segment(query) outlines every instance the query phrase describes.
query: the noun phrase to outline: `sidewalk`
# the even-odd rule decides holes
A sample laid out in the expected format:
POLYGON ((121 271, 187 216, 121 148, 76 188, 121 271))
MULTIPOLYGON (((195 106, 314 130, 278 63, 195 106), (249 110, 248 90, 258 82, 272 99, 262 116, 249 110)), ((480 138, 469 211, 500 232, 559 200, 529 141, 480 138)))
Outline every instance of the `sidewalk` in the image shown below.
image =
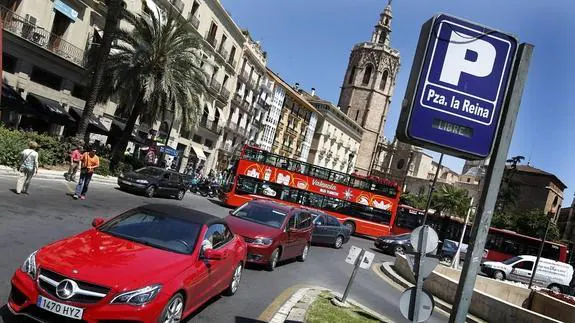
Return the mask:
MULTIPOLYGON (((52 170, 44 169, 40 168, 35 178, 45 179, 60 180, 65 180, 64 175, 65 171, 57 170, 52 170)), ((117 184, 117 177, 108 176, 104 176, 95 174, 92 178, 91 182, 101 183, 108 184, 117 184)), ((18 176, 18 172, 14 169, 8 166, 0 165, 0 176, 18 176)), ((76 176, 78 179, 79 175, 79 171, 76 176)))

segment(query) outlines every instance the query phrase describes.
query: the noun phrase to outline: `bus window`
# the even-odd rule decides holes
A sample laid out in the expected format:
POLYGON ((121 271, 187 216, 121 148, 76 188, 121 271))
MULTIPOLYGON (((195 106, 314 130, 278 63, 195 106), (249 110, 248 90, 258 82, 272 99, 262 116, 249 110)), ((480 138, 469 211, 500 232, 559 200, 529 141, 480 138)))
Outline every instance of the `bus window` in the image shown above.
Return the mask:
POLYGON ((249 177, 241 176, 238 179, 236 187, 236 193, 241 194, 255 194, 257 190, 258 184, 258 180, 249 177))
POLYGON ((421 225, 423 218, 417 211, 412 211, 408 209, 402 207, 398 208, 398 212, 395 224, 397 227, 409 229, 414 229, 421 225))
POLYGON ((265 163, 272 166, 276 166, 277 160, 277 156, 270 154, 268 154, 266 158, 265 163))
POLYGON ((283 189, 281 197, 282 200, 285 201, 293 203, 298 203, 298 200, 299 190, 287 187, 283 187, 283 189))
POLYGON ((316 177, 321 179, 328 180, 329 178, 329 170, 321 167, 313 166, 313 164, 310 168, 310 176, 316 177))
POLYGON ((542 257, 555 260, 559 260, 560 258, 560 250, 558 246, 550 244, 551 243, 545 243, 542 253, 542 257))

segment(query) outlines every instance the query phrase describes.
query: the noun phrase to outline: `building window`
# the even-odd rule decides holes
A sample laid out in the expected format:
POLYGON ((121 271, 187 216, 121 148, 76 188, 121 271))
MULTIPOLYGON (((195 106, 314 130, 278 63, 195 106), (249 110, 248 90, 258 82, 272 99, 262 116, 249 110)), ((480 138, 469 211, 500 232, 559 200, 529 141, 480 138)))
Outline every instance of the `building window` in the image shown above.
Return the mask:
POLYGON ((381 80, 381 81, 379 89, 383 91, 385 91, 386 85, 388 79, 389 73, 386 69, 383 73, 381 80))
POLYGON ((362 81, 362 85, 369 85, 370 80, 373 69, 373 65, 369 64, 365 67, 365 69, 362 81))
POLYGON ((38 83, 51 88, 55 90, 60 90, 63 79, 59 76, 34 66, 31 73, 30 78, 31 81, 38 83))
POLYGON ((3 71, 13 74, 16 72, 16 68, 18 59, 15 57, 5 53, 2 53, 2 65, 3 71))
POLYGON ((224 77, 222 85, 222 88, 225 88, 227 84, 227 82, 229 79, 229 75, 226 74, 224 77))
POLYGON ((358 109, 356 112, 355 121, 357 121, 359 116, 360 111, 358 109))
POLYGON ((199 7, 199 3, 196 1, 194 1, 192 7, 192 8, 190 12, 190 16, 195 16, 196 13, 199 7))
POLYGON ((219 51, 222 51, 223 47, 224 48, 226 40, 227 40, 227 36, 224 34, 222 34, 221 42, 219 47, 219 51))
POLYGON ((217 27, 216 23, 212 21, 210 28, 208 33, 207 40, 211 45, 215 44, 215 39, 218 27, 217 27))
POLYGON ((213 147, 213 141, 211 140, 206 139, 204 145, 210 149, 214 148, 213 147))
POLYGON ((192 139, 193 142, 200 143, 201 145, 202 137, 198 135, 194 135, 192 139))
POLYGON ((71 95, 74 97, 82 99, 82 100, 86 100, 87 96, 87 88, 84 86, 75 83, 72 90, 71 95))
POLYGON ((350 74, 348 81, 348 84, 353 84, 355 78, 356 70, 357 70, 356 66, 353 66, 351 71, 350 74))
POLYGON ((229 63, 232 64, 233 64, 235 57, 236 52, 236 48, 237 47, 233 46, 232 47, 229 58, 229 63))

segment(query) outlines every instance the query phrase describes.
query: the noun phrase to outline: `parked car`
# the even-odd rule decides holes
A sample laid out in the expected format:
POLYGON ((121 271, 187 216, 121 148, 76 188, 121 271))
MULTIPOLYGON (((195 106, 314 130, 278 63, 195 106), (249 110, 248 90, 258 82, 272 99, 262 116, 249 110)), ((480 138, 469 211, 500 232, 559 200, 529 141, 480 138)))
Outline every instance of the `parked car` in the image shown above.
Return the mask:
POLYGON ((279 261, 296 258, 300 261, 305 261, 308 255, 312 234, 312 214, 307 210, 302 208, 289 206, 268 200, 251 200, 230 213, 226 220, 233 231, 244 237, 248 247, 247 262, 265 265, 269 271, 273 271, 279 261))
POLYGON ((122 190, 133 191, 143 193, 149 198, 159 195, 168 196, 172 196, 180 200, 184 198, 187 188, 182 175, 176 172, 156 167, 145 167, 135 171, 120 175, 118 178, 118 184, 122 190))
MULTIPOLYGON (((506 279, 525 283, 529 283, 533 272, 534 265, 537 257, 529 255, 520 255, 508 259, 502 262, 486 261, 481 264, 481 270, 489 276, 499 280, 506 279)), ((551 291, 566 293, 570 292, 570 286, 573 276, 573 267, 569 264, 545 258, 540 258, 533 282, 534 285, 550 289, 551 291)))
POLYGON ((320 212, 312 211, 312 216, 314 216, 314 225, 312 237, 312 242, 319 244, 327 244, 332 246, 337 249, 341 248, 343 244, 349 242, 351 230, 342 224, 333 216, 320 212))
POLYGON ((130 210, 108 221, 97 217, 92 223, 94 228, 74 236, 47 245, 32 253, 12 277, 8 308, 15 316, 27 316, 43 322, 70 322, 70 318, 89 323, 117 321, 128 319, 134 322, 165 322, 180 321, 213 297, 223 292, 230 295, 234 294, 239 286, 248 248, 242 238, 234 234, 223 220, 208 214, 174 205, 151 204, 130 210))
POLYGON ((413 250, 410 241, 411 233, 405 233, 405 234, 385 236, 380 237, 376 239, 374 243, 376 248, 388 253, 393 254, 403 254, 406 252, 412 252, 413 250))

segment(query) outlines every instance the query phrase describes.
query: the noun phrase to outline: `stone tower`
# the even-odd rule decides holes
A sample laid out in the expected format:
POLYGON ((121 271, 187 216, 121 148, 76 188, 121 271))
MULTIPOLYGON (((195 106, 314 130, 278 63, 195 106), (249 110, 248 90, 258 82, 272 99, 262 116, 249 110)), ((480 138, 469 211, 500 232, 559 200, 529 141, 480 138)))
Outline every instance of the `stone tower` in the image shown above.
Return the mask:
POLYGON ((400 52, 390 47, 390 40, 392 13, 391 0, 380 15, 380 19, 376 24, 370 41, 356 44, 351 52, 347 69, 343 82, 338 104, 345 113, 363 127, 364 131, 355 166, 358 173, 364 175, 369 174, 373 167, 375 154, 378 144, 383 138, 383 132, 400 64, 400 52))

